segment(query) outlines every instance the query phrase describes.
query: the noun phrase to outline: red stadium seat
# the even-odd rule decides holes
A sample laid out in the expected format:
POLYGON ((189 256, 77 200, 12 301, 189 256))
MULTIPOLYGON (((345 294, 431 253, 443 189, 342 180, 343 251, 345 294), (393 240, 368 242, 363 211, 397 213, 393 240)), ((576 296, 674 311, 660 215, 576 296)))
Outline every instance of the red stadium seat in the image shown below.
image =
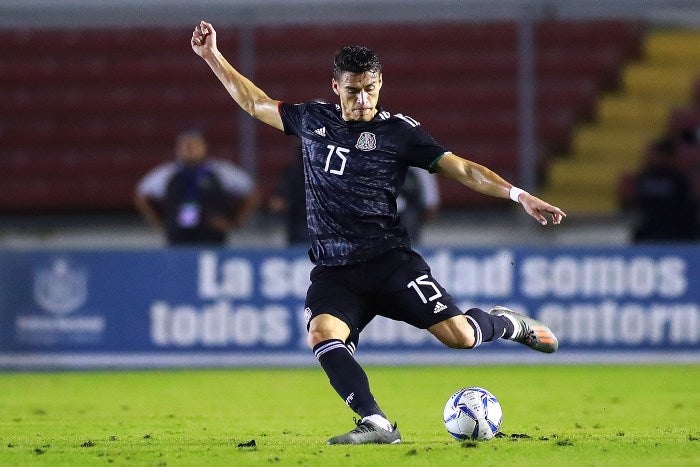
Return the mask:
POLYGON ((629 59, 639 55, 641 48, 641 37, 643 30, 642 25, 636 22, 622 19, 596 19, 594 20, 551 20, 539 22, 535 28, 535 40, 538 48, 546 50, 552 48, 588 48, 593 49, 613 47, 619 50, 625 59, 629 59))
POLYGON ((700 175, 700 144, 681 144, 678 149, 677 162, 684 172, 695 175, 700 175))
POLYGON ((594 49, 588 48, 563 48, 544 50, 539 52, 536 66, 538 77, 559 81, 563 83, 571 79, 580 79, 584 78, 605 88, 610 88, 617 85, 622 59, 620 52, 616 47, 594 49))
POLYGON ((691 131, 700 128, 700 106, 691 108, 679 109, 674 110, 669 121, 669 131, 671 135, 678 137, 685 131, 691 131))
MULTIPOLYGON (((75 29, 49 28, 0 28, 0 98, 4 111, 0 117, 0 173, 14 182, 0 184, 1 210, 132 209, 131 196, 134 182, 151 167, 172 157, 173 138, 184 126, 199 125, 205 130, 213 154, 238 161, 239 125, 242 114, 218 81, 190 50, 191 28, 154 26, 75 29), (158 37, 158 42, 144 41, 144 36, 158 37)), ((257 25, 252 34, 253 70, 245 70, 269 96, 291 102, 320 98, 335 101, 330 86, 332 56, 341 45, 354 44, 360 39, 378 52, 384 67, 386 83, 380 103, 389 111, 406 113, 417 119, 446 147, 493 168, 507 178, 517 180, 518 107, 517 25, 514 21, 433 24, 257 25)), ((591 118, 597 92, 616 82, 621 62, 639 52, 639 25, 618 20, 596 21, 546 21, 536 24, 537 69, 536 124, 542 148, 559 151, 570 143, 571 130, 580 119, 591 118)), ((257 178, 264 194, 270 192, 296 141, 256 122, 257 178)), ((441 187, 446 205, 493 206, 494 201, 445 182, 441 187)), ((240 29, 225 25, 217 27, 220 48, 234 63, 238 60, 240 29)))

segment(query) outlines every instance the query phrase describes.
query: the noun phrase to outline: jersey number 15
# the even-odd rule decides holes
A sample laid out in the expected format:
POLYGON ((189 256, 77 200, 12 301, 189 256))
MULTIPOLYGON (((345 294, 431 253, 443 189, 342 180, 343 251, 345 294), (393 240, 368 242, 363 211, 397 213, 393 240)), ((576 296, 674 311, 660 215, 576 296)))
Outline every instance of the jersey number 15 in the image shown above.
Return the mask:
POLYGON ((329 150, 326 161, 324 170, 333 174, 339 175, 343 175, 346 164, 347 159, 346 154, 350 153, 350 149, 334 146, 336 145, 326 145, 329 150), (334 156, 340 159, 340 163, 333 162, 333 166, 339 166, 339 168, 331 168, 331 160, 334 156))

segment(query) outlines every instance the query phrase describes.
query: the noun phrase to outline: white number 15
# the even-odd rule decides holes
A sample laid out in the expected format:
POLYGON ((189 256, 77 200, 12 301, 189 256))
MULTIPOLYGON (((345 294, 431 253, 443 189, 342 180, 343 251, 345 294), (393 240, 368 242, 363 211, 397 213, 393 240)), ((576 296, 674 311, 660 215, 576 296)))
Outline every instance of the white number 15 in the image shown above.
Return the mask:
POLYGON ((349 153, 350 149, 339 147, 332 145, 328 145, 327 147, 329 150, 324 170, 333 174, 342 175, 344 171, 347 159, 345 155, 349 153), (330 168, 331 164, 331 160, 334 154, 340 159, 340 168, 332 169, 330 168))
POLYGON ((421 299, 423 303, 428 303, 428 301, 432 301, 437 299, 442 296, 441 292, 433 282, 427 279, 429 275, 423 275, 408 283, 407 286, 409 288, 414 288, 414 289, 421 299), (426 296, 420 288, 421 285, 428 286, 434 290, 435 294, 426 299, 426 296))

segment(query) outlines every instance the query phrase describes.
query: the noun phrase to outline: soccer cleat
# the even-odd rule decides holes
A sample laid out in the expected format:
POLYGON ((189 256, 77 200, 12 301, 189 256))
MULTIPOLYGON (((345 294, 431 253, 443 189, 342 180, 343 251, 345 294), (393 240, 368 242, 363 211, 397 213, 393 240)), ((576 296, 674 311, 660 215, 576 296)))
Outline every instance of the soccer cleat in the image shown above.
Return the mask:
POLYGON ((334 437, 328 440, 326 444, 396 444, 401 443, 401 436, 395 423, 391 431, 382 428, 371 421, 366 419, 354 419, 357 426, 348 433, 334 437))
POLYGON ((546 353, 552 353, 556 351, 558 347, 558 340, 552 331, 544 324, 530 317, 515 312, 507 308, 501 306, 497 306, 490 310, 490 315, 503 316, 509 318, 513 322, 515 329, 514 335, 510 340, 521 343, 535 350, 546 353))

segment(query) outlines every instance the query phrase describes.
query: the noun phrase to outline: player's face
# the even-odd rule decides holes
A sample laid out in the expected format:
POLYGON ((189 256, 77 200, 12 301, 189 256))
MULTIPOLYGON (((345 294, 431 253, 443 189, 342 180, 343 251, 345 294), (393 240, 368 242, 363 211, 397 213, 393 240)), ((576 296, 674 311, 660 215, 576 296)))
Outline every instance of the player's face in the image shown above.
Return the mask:
POLYGON ((379 93, 382 83, 382 77, 381 73, 365 72, 361 73, 343 72, 338 79, 332 79, 332 86, 335 93, 339 96, 343 119, 347 121, 369 121, 373 119, 377 111, 376 108, 378 101, 379 93))

